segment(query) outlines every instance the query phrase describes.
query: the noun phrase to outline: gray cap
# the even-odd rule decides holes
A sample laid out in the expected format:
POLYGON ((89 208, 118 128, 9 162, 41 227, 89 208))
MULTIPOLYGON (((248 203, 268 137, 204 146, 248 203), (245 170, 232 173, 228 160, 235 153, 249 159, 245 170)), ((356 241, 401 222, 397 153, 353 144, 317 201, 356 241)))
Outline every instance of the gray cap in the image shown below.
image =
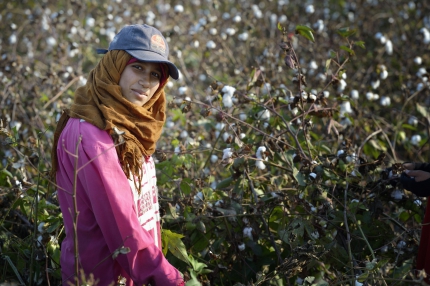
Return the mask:
POLYGON ((173 63, 168 60, 169 52, 169 47, 164 37, 159 30, 151 26, 145 24, 143 25, 130 25, 123 27, 120 31, 114 38, 110 44, 108 50, 104 49, 97 49, 97 54, 104 54, 111 50, 123 50, 125 51, 140 61, 149 62, 156 62, 165 63, 169 69, 169 74, 173 79, 178 80, 179 74, 177 67, 173 63))

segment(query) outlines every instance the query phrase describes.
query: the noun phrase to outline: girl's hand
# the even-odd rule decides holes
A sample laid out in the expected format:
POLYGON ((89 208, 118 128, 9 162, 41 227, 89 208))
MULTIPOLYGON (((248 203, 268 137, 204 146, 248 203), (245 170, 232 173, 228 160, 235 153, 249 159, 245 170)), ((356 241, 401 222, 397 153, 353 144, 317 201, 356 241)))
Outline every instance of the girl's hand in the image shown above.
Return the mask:
POLYGON ((403 166, 408 170, 414 170, 415 168, 415 163, 404 163, 403 166))
MULTIPOLYGON (((430 178, 430 173, 428 172, 423 171, 419 170, 406 170, 405 173, 410 177, 416 178, 415 179, 416 182, 421 182, 426 180, 430 178)), ((410 164, 414 164, 412 163, 407 163, 410 164)))
POLYGON ((400 178, 400 182, 405 189, 413 193, 418 196, 422 197, 426 197, 430 196, 430 172, 426 172, 421 170, 407 170, 401 174, 400 178))

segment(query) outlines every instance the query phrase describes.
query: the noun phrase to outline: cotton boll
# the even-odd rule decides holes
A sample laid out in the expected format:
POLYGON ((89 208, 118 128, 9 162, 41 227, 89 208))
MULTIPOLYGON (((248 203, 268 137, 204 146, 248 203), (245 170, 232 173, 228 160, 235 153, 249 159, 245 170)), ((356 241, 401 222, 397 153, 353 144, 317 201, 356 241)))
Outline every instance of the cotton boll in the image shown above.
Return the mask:
POLYGON ((52 47, 56 46, 57 42, 55 38, 53 37, 48 37, 46 40, 47 44, 51 47, 52 47))
POLYGON ((45 222, 41 222, 40 224, 39 222, 38 228, 37 228, 39 233, 44 233, 45 232, 44 228, 45 222))
POLYGON ((227 35, 232 36, 236 33, 236 30, 233 28, 227 28, 225 32, 226 32, 227 35))
POLYGON ((257 149, 256 156, 259 159, 263 159, 262 153, 266 152, 266 148, 265 146, 261 146, 257 149))
POLYGON ((313 26, 317 33, 321 33, 324 29, 325 26, 323 20, 319 19, 318 21, 317 19, 317 23, 316 21, 313 26))
POLYGON ((175 124, 173 121, 169 120, 167 121, 166 122, 166 128, 173 128, 175 124))
POLYGON ((248 239, 253 240, 252 231, 253 231, 252 227, 245 227, 243 230, 243 236, 246 238, 250 238, 248 239))
POLYGON ((318 231, 315 231, 311 233, 312 238, 317 239, 319 238, 319 234, 318 231))
POLYGON ((241 41, 245 41, 249 38, 249 34, 247 32, 243 32, 245 33, 242 33, 238 35, 238 39, 241 41))
POLYGON ((315 9, 313 5, 308 5, 306 8, 306 13, 311 14, 313 14, 315 11, 315 9))
POLYGON ((229 108, 233 106, 233 102, 232 97, 230 94, 226 93, 227 94, 224 94, 222 99, 223 105, 224 107, 229 108))
POLYGON ((222 135, 224 142, 227 142, 231 136, 228 132, 224 132, 222 135))
POLYGON ((295 107, 295 108, 291 110, 292 114, 295 116, 297 115, 298 111, 299 111, 297 107, 295 107))
POLYGON ((86 26, 89 27, 94 27, 95 25, 95 19, 91 17, 90 17, 86 19, 86 26))
POLYGON ((227 148, 223 150, 223 156, 222 160, 228 159, 232 157, 233 153, 231 150, 231 148, 227 148))
POLYGON ((177 13, 182 13, 184 12, 184 8, 183 5, 177 4, 179 5, 174 6, 174 12, 177 13))
POLYGON ((393 53, 393 45, 391 41, 392 40, 387 40, 385 44, 385 48, 386 52, 388 55, 392 55, 393 53))
POLYGON ((256 163, 255 162, 257 168, 261 170, 264 170, 266 167, 262 160, 257 160, 256 163))
POLYGON ((339 92, 343 92, 345 89, 347 85, 346 81, 343 79, 342 78, 339 82, 339 84, 337 90, 339 92))
POLYGON ((351 120, 347 117, 345 117, 339 122, 343 127, 347 127, 352 125, 352 124, 351 120))
POLYGON ((403 192, 401 190, 397 189, 396 188, 393 192, 392 190, 391 197, 393 197, 394 200, 401 200, 403 196, 403 192))
POLYGON ((225 123, 221 122, 218 122, 215 127, 216 130, 221 130, 225 127, 225 123))
POLYGON ((380 32, 377 32, 374 37, 376 38, 374 39, 379 39, 377 40, 382 39, 380 38, 384 35, 380 32))
POLYGON ((246 134, 244 133, 240 133, 239 137, 240 139, 244 139, 246 136, 246 134))
POLYGON ((271 89, 271 84, 269 83, 265 83, 261 86, 261 90, 260 90, 263 95, 265 95, 269 93, 271 89))
POLYGON ((384 80, 388 77, 388 71, 387 70, 383 70, 380 74, 380 78, 384 80))
POLYGON ((243 121, 245 121, 248 117, 246 113, 240 113, 239 115, 239 119, 243 121))
POLYGON ((424 84, 421 82, 417 84, 416 90, 418 91, 423 89, 424 88, 424 84))
POLYGON ((214 41, 211 40, 207 42, 206 47, 209 49, 215 49, 216 47, 216 45, 214 41))
POLYGON ((316 95, 312 93, 309 95, 309 99, 313 101, 315 101, 317 97, 316 96, 316 95))
POLYGON ((356 100, 357 99, 359 98, 359 94, 358 90, 352 90, 350 94, 350 96, 351 98, 356 100))
POLYGON ((371 83, 370 83, 372 88, 375 89, 377 89, 380 85, 380 80, 378 79, 374 79, 376 80, 371 81, 371 83))
POLYGON ((337 154, 337 158, 338 157, 344 154, 346 152, 343 150, 338 150, 337 154))
POLYGON ((210 159, 212 163, 216 163, 218 160, 218 156, 214 155, 213 156, 212 154, 210 159))
POLYGON ((175 154, 179 154, 181 151, 180 146, 176 146, 178 147, 175 147, 174 152, 175 154))
POLYGON ((222 89, 221 91, 225 94, 227 94, 231 96, 233 96, 235 91, 236 91, 236 88, 235 88, 231 86, 225 85, 222 89))
POLYGON ((423 35, 423 43, 425 44, 429 44, 430 42, 430 33, 428 29, 424 27, 420 29, 420 31, 423 35))
POLYGON ((423 67, 419 69, 416 74, 419 78, 423 78, 423 76, 427 74, 427 72, 426 68, 423 67))
POLYGON ((312 69, 318 69, 318 65, 317 65, 316 61, 312 60, 309 65, 309 68, 312 69))
POLYGON ((391 100, 390 97, 386 96, 383 96, 382 98, 381 96, 380 103, 383 107, 384 106, 389 106, 391 104, 391 100))
POLYGON ((408 123, 409 125, 416 126, 418 124, 418 120, 415 116, 411 116, 410 118, 409 116, 408 123))
POLYGON ((285 15, 281 15, 278 20, 280 23, 286 23, 287 21, 287 16, 285 15))
POLYGON ((216 33, 218 32, 216 28, 210 28, 209 30, 209 34, 214 35, 218 34, 216 33))
POLYGON ((244 243, 240 243, 238 246, 238 250, 240 251, 244 251, 245 249, 245 244, 244 243))
POLYGON ((407 246, 405 245, 407 245, 405 241, 402 240, 398 242, 397 247, 398 249, 402 249, 403 248, 407 246))
POLYGON ((345 113, 353 113, 353 110, 352 109, 349 101, 344 101, 340 106, 340 116, 344 116, 345 113))
POLYGON ((418 56, 414 58, 414 63, 418 65, 421 65, 422 63, 422 58, 419 56, 418 56))
POLYGON ((231 17, 229 13, 225 12, 222 14, 222 19, 225 20, 231 19, 229 18, 231 17))
POLYGON ((232 20, 234 21, 232 22, 238 23, 242 21, 240 20, 242 20, 240 15, 235 15, 237 16, 234 16, 232 20))
POLYGON ((416 146, 420 145, 419 144, 422 139, 420 135, 418 134, 414 135, 413 135, 410 140, 411 144, 416 146))
POLYGON ((79 79, 78 84, 79 86, 83 86, 86 85, 87 81, 87 78, 83 76, 80 76, 79 79))
POLYGON ((324 91, 323 94, 325 98, 328 98, 330 94, 329 91, 324 91))
POLYGON ((180 133, 180 137, 183 139, 190 137, 189 136, 188 132, 185 130, 184 130, 180 133))
POLYGON ((183 87, 179 87, 178 90, 179 95, 184 95, 188 89, 188 87, 186 86, 181 86, 183 87))
POLYGON ((257 113, 257 119, 261 120, 266 121, 270 119, 270 111, 266 109, 264 109, 257 113))
POLYGON ((198 204, 203 202, 204 200, 204 194, 202 192, 198 192, 194 197, 194 203, 198 204))

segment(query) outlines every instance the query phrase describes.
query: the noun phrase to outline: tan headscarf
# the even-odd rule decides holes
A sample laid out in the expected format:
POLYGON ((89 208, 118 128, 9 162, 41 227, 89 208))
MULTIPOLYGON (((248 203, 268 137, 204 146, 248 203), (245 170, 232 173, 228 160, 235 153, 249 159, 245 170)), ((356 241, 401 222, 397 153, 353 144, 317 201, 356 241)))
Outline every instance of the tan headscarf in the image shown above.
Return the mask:
POLYGON ((90 72, 86 85, 78 88, 75 93, 74 102, 70 109, 65 110, 58 123, 54 136, 54 145, 52 151, 52 167, 51 174, 54 180, 57 167, 57 150, 58 139, 67 122, 70 117, 83 119, 101 129, 109 132, 114 139, 116 144, 125 141, 116 147, 122 168, 128 179, 132 174, 141 179, 142 157, 152 155, 155 151, 156 143, 160 136, 166 117, 165 113, 166 103, 164 89, 167 79, 161 82, 159 87, 152 98, 142 107, 136 105, 124 98, 121 92, 121 88, 118 84, 122 73, 131 57, 127 52, 120 50, 113 50, 105 54, 96 67, 90 72), (125 132, 120 136, 115 133, 125 132))

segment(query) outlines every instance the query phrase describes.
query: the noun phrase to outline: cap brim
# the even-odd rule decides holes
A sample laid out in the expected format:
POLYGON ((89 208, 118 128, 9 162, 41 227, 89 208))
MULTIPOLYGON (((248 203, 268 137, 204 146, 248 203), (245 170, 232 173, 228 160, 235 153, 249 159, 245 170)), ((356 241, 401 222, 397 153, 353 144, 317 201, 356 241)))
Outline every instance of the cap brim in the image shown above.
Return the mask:
POLYGON ((148 62, 155 62, 164 63, 168 66, 169 70, 169 76, 176 80, 179 78, 179 72, 177 68, 172 62, 168 61, 162 56, 156 53, 150 51, 138 50, 124 50, 128 53, 137 59, 141 61, 148 62))

